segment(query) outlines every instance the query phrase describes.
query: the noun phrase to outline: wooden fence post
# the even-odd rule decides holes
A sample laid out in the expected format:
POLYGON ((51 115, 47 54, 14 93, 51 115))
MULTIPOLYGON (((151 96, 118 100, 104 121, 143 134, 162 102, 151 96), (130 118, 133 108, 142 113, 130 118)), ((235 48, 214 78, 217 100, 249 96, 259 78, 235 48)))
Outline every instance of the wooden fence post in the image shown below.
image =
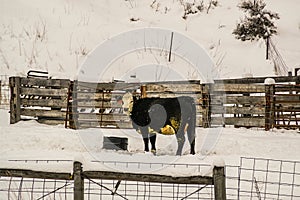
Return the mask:
POLYGON ((211 116, 210 115, 210 98, 209 89, 209 85, 202 84, 201 86, 202 102, 202 126, 205 128, 209 128, 210 126, 210 120, 211 116))
POLYGON ((269 84, 265 85, 265 96, 266 100, 265 113, 265 130, 267 131, 271 129, 274 125, 274 85, 267 85, 269 84))
POLYGON ((219 167, 215 166, 213 170, 213 178, 214 186, 215 200, 226 200, 226 186, 225 171, 224 167, 219 167))
POLYGON ((20 86, 21 84, 20 79, 22 78, 18 77, 10 77, 9 80, 10 89, 11 93, 10 104, 10 123, 12 124, 16 123, 21 120, 21 116, 20 99, 20 86))
POLYGON ((146 98, 147 96, 147 86, 146 85, 142 85, 140 86, 141 94, 141 98, 146 98))
POLYGON ((74 187, 74 200, 84 200, 84 178, 82 176, 82 163, 75 161, 73 165, 73 169, 74 187))
POLYGON ((68 103, 70 107, 69 110, 69 127, 73 129, 78 129, 80 125, 79 126, 78 119, 78 102, 77 98, 78 88, 78 80, 71 82, 70 88, 71 92, 70 96, 71 100, 71 104, 70 102, 68 103))

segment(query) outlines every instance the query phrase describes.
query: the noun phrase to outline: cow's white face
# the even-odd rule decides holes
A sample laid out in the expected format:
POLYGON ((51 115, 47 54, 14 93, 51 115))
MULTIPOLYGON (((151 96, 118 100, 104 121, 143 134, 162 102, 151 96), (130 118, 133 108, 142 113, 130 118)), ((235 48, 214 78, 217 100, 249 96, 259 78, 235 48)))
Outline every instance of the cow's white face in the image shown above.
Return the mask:
POLYGON ((128 116, 131 113, 133 105, 133 97, 131 93, 129 92, 128 92, 123 96, 122 100, 123 102, 123 106, 122 104, 123 109, 128 116))

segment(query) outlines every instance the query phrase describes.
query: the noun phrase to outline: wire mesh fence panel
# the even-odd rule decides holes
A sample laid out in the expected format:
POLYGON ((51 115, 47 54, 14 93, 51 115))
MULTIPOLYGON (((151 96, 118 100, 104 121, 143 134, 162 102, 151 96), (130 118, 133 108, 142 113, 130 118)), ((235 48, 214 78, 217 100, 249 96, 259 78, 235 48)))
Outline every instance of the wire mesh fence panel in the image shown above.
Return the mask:
POLYGON ((112 200, 135 199, 193 199, 214 199, 214 193, 213 186, 209 185, 185 184, 172 184, 162 183, 131 181, 102 180, 89 179, 85 181, 85 199, 91 200, 98 199, 103 199, 107 200, 112 199, 112 200))
POLYGON ((238 199, 238 192, 239 174, 239 166, 235 166, 227 165, 226 167, 225 165, 226 187, 226 196, 227 200, 234 200, 238 199))
MULTIPOLYGON (((25 199, 51 199, 66 200, 74 198, 74 192, 76 188, 75 180, 75 176, 81 177, 83 182, 83 190, 84 199, 93 200, 150 199, 216 199, 217 186, 213 184, 216 180, 214 175, 211 177, 193 176, 185 177, 177 177, 158 175, 154 174, 101 171, 82 171, 79 175, 74 172, 73 175, 66 173, 66 174, 43 172, 27 170, 2 169, 0 180, 0 199, 25 199)), ((300 199, 300 162, 258 158, 245 158, 241 158, 239 166, 233 166, 229 165, 225 166, 226 190, 225 198, 229 200, 242 199, 300 199)), ((104 162, 108 165, 113 164, 115 167, 119 165, 130 168, 136 167, 138 169, 150 165, 154 169, 158 165, 166 170, 192 170, 196 173, 205 171, 210 166, 206 165, 168 164, 151 163, 109 162, 104 162)))
POLYGON ((294 161, 286 161, 270 159, 254 158, 241 158, 241 165, 239 171, 239 198, 241 199, 245 198, 256 199, 300 199, 300 162, 294 161))
POLYGON ((64 200, 73 199, 73 182, 68 180, 54 180, 32 178, 12 177, 0 177, 0 199, 15 200, 13 199, 36 200, 40 199, 47 200, 53 200, 51 199, 64 200))

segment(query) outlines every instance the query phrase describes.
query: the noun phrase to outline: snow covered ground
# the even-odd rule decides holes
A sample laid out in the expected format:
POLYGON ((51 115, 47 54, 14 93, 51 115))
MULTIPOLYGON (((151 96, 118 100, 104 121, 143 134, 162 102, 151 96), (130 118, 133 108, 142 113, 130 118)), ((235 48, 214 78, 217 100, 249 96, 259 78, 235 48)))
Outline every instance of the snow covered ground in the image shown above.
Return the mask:
MULTIPOLYGON (((143 153, 143 144, 141 136, 133 130, 111 129, 93 129, 77 130, 65 129, 63 125, 55 126, 42 125, 34 121, 22 121, 13 125, 9 125, 9 116, 8 111, 1 109, 1 130, 0 137, 1 167, 22 168, 31 168, 50 171, 57 170, 70 172, 72 161, 67 164, 63 162, 56 165, 49 165, 45 162, 30 162, 30 160, 63 160, 68 161, 79 160, 85 164, 85 169, 104 170, 111 170, 109 165, 103 165, 103 162, 119 161, 124 162, 161 163, 172 163, 205 164, 212 165, 216 162, 223 160, 226 165, 233 165, 238 166, 240 161, 240 157, 253 157, 285 160, 300 161, 300 134, 293 130, 272 130, 267 132, 260 129, 229 128, 215 129, 209 129, 197 128, 196 141, 196 155, 189 155, 189 145, 186 143, 183 156, 175 156, 177 145, 175 136, 170 136, 158 135, 157 144, 157 155, 147 154, 143 153), (115 151, 102 149, 103 143, 103 136, 122 136, 128 138, 128 151, 115 151), (92 165, 90 161, 102 161, 93 163, 92 165), (13 160, 20 160, 23 162, 11 161, 13 160)), ((143 172, 155 171, 160 174, 173 174, 173 171, 151 168, 153 169, 144 169, 143 172)), ((196 175, 194 170, 189 171, 183 170, 176 172, 176 175, 196 175)), ((112 170, 123 171, 124 169, 116 167, 112 170)), ((136 169, 127 169, 126 169, 134 173, 136 169)), ((201 171, 203 175, 209 171, 201 171)))

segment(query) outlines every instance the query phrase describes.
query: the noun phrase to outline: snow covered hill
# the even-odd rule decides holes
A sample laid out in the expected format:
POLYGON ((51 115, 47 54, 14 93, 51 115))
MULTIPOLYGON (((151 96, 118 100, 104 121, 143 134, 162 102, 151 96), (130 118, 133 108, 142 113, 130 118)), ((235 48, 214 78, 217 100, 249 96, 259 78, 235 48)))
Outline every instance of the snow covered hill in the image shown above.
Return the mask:
MULTIPOLYGON (((26 1, 18 0, 1 0, 0 13, 0 63, 2 79, 6 75, 25 75, 29 69, 37 69, 49 71, 51 77, 74 79, 81 64, 88 54, 99 44, 121 33, 138 28, 151 27, 156 27, 173 30, 185 35, 204 47, 215 63, 217 72, 224 78, 242 77, 249 73, 255 76, 269 76, 274 75, 273 62, 265 60, 265 45, 263 41, 253 42, 242 42, 235 39, 232 32, 238 22, 245 15, 237 6, 240 1, 236 0, 229 1, 223 0, 218 0, 218 6, 208 9, 209 1, 203 1, 203 11, 189 15, 183 20, 184 10, 186 3, 195 1, 183 0, 170 1, 166 0, 141 1, 135 0, 118 0, 114 1, 104 0, 98 1, 94 0, 80 1, 58 0, 48 1, 30 0, 26 1)), ((300 45, 300 26, 299 3, 294 0, 278 1, 266 0, 267 8, 279 14, 281 20, 275 21, 278 28, 278 35, 272 39, 290 70, 296 67, 300 67, 300 45)), ((197 6, 202 1, 196 1, 197 6)))

